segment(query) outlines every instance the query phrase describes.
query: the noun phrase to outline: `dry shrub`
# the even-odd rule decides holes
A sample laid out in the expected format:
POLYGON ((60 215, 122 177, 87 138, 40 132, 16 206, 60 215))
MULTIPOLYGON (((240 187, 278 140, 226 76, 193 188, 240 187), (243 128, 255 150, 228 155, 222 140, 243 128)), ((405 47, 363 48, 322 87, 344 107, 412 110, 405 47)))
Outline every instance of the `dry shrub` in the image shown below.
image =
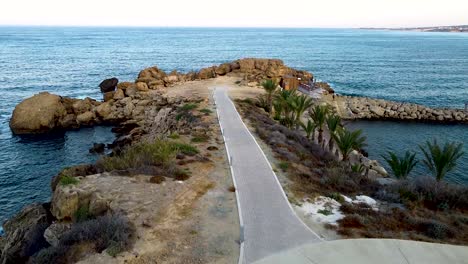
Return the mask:
POLYGON ((69 263, 78 261, 80 259, 74 259, 75 254, 69 254, 81 245, 86 244, 93 245, 89 249, 95 252, 100 253, 105 250, 114 255, 118 253, 129 249, 132 245, 134 241, 134 237, 135 229, 128 219, 120 215, 107 215, 90 220, 74 224, 71 229, 64 234, 59 241, 58 246, 52 246, 42 250, 33 258, 31 262, 39 264, 54 263, 69 263))
POLYGON ((149 180, 150 183, 160 184, 165 181, 165 177, 158 175, 156 176, 152 176, 149 180))

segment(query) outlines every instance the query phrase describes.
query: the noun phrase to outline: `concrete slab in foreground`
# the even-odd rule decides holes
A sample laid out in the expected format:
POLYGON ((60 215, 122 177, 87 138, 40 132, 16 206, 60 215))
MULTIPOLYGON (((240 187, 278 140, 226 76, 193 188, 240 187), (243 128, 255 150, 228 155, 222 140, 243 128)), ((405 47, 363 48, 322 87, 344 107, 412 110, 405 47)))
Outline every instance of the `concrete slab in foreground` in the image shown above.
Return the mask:
POLYGON ((403 240, 385 239, 347 239, 319 243, 307 244, 285 251, 270 256, 255 262, 254 264, 281 264, 285 263, 292 264, 338 264, 342 263, 351 264, 424 264, 468 264, 468 247, 403 240))

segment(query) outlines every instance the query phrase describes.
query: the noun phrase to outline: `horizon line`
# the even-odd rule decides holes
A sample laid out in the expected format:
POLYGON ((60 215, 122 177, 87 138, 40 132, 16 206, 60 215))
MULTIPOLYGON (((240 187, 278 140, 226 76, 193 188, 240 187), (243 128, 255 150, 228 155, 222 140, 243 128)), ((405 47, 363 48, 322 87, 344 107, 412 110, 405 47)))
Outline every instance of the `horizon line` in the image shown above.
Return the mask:
POLYGON ((261 26, 182 26, 160 25, 85 25, 75 24, 71 25, 61 24, 0 24, 0 27, 58 27, 62 28, 71 27, 102 28, 200 28, 223 29, 383 29, 381 30, 390 29, 410 29, 425 28, 448 27, 455 27, 468 26, 468 24, 447 25, 425 26, 414 26, 392 27, 381 27, 375 26, 371 27, 367 26, 354 27, 354 26, 347 27, 323 26, 261 26))

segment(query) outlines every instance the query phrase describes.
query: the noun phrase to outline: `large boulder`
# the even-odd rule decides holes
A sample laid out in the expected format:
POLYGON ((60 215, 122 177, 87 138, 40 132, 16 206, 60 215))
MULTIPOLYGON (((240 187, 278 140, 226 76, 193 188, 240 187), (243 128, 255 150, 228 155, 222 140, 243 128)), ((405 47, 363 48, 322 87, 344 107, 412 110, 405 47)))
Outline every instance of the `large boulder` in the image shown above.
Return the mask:
POLYGON ((15 107, 12 117, 9 124, 12 131, 16 134, 26 134, 43 133, 51 131, 60 127, 61 120, 67 115, 66 107, 62 104, 60 96, 54 95, 47 92, 43 92, 26 99, 15 107))
POLYGON ((115 90, 118 84, 118 79, 116 78, 111 78, 103 81, 99 84, 100 89, 102 93, 110 92, 115 90))
POLYGON ((230 72, 231 70, 231 64, 229 63, 224 63, 217 67, 215 73, 216 71, 216 74, 220 75, 224 75, 230 72))
POLYGON ((49 246, 43 235, 45 230, 47 229, 51 222, 51 217, 44 205, 40 204, 32 204, 22 209, 19 213, 9 220, 5 222, 3 226, 5 233, 3 244, 1 250, 1 254, 0 263, 4 264, 25 263, 28 259, 31 256, 43 248, 49 246))
POLYGON ((204 68, 199 71, 198 76, 201 79, 207 79, 216 77, 216 75, 214 67, 210 67, 208 68, 204 68))

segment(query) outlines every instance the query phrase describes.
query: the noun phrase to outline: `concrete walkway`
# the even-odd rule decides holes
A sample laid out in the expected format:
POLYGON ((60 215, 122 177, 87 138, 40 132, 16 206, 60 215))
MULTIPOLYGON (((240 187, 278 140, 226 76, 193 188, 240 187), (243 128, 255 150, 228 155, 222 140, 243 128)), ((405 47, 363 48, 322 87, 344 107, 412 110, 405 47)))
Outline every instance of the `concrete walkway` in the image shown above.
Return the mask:
POLYGON ((298 264, 337 264, 341 263, 352 264, 444 264, 468 264, 468 247, 412 241, 388 239, 348 239, 344 240, 329 241, 317 244, 306 244, 290 250, 284 251, 255 262, 255 264, 281 264, 285 263, 298 264))
POLYGON ((332 241, 324 241, 310 229, 297 217, 288 201, 284 192, 265 155, 256 141, 243 122, 233 103, 228 97, 226 88, 218 87, 214 94, 220 124, 225 142, 236 191, 241 228, 241 251, 239 263, 270 264, 345 264, 401 264, 468 264, 468 247, 403 240, 385 239, 348 239, 332 241))
POLYGON ((218 116, 223 133, 228 154, 231 162, 231 169, 236 187, 241 225, 241 237, 244 241, 241 247, 241 254, 240 263, 251 263, 276 253, 308 243, 318 242, 322 240, 298 218, 291 207, 265 155, 241 119, 233 103, 228 97, 226 88, 218 87, 215 91, 214 98, 217 105, 218 116))

